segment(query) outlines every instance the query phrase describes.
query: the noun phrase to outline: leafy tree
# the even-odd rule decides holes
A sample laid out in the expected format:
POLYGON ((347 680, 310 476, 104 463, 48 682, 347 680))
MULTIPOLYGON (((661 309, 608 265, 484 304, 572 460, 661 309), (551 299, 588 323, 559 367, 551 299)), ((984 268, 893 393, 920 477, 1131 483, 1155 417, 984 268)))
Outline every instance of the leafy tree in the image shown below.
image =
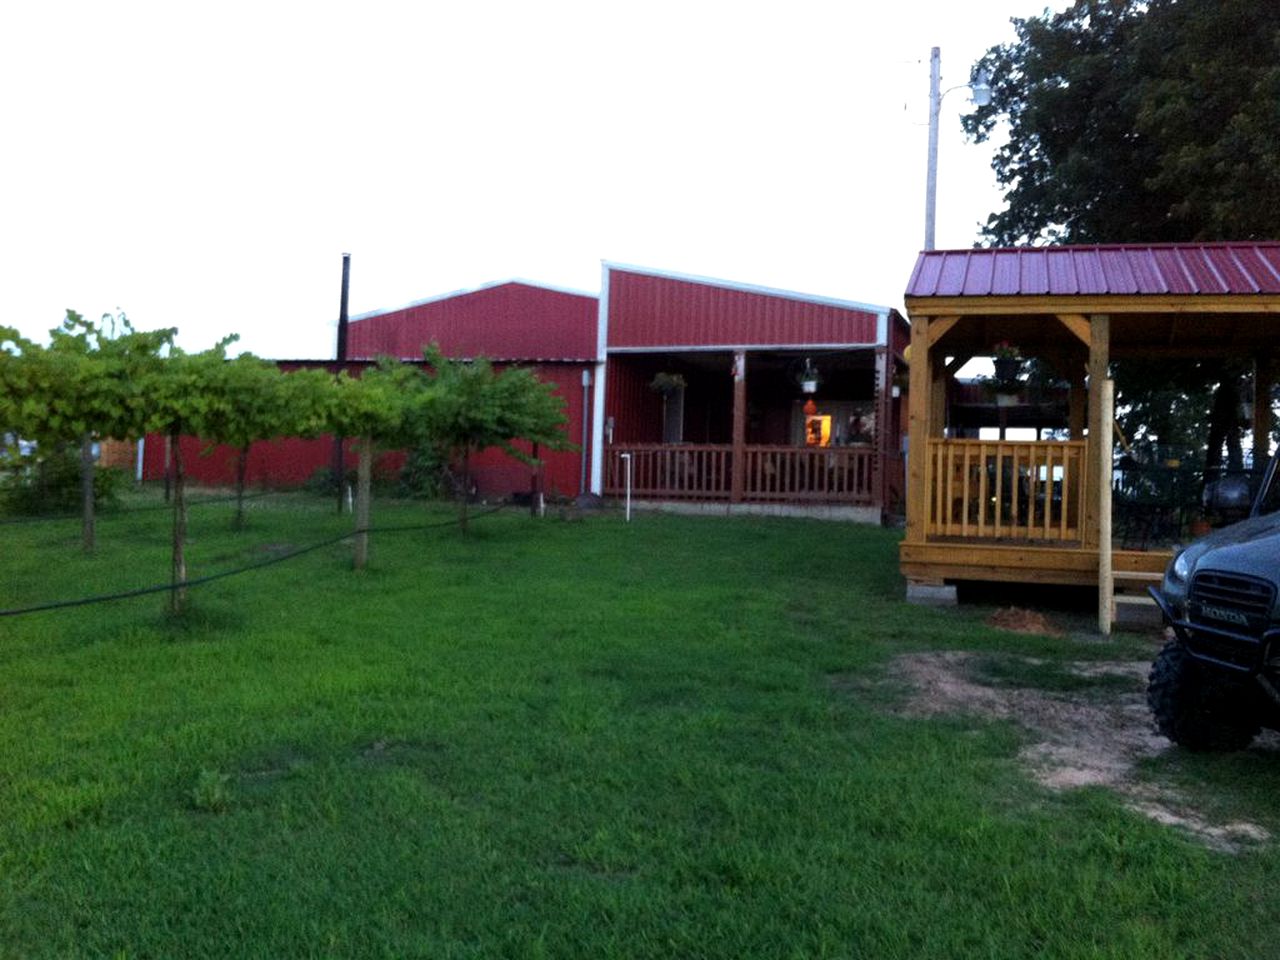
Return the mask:
POLYGON ((997 245, 1033 242, 1166 242, 1274 237, 1280 232, 1280 128, 1274 106, 1280 93, 1280 5, 1250 0, 1079 0, 1063 12, 1013 21, 1018 39, 990 49, 973 69, 985 68, 994 79, 991 102, 964 118, 965 129, 980 142, 988 138, 1002 119, 1008 122, 1009 139, 992 160, 999 184, 1007 188, 1005 209, 991 214, 982 234, 997 245))
POLYGON ((180 440, 183 435, 212 436, 225 421, 226 414, 219 397, 208 386, 220 381, 226 361, 226 347, 238 338, 229 335, 211 349, 198 353, 188 353, 174 346, 162 366, 152 371, 141 383, 148 400, 148 431, 162 433, 170 438, 173 454, 173 508, 171 609, 174 614, 181 613, 186 604, 186 589, 182 585, 187 579, 185 552, 187 521, 184 460, 180 440))
POLYGON ((247 353, 219 364, 210 366, 204 388, 207 409, 203 416, 204 429, 199 435, 206 441, 229 444, 237 449, 236 481, 237 507, 235 523, 241 527, 245 521, 243 504, 248 452, 254 441, 283 436, 314 437, 325 430, 332 391, 332 380, 324 371, 300 371, 287 375, 276 365, 247 353))
POLYGON ((554 393, 552 386, 541 381, 528 369, 510 368, 499 372, 483 357, 469 363, 446 358, 434 343, 423 352, 430 369, 416 427, 420 434, 418 446, 424 441, 437 444, 450 460, 460 460, 464 486, 460 502, 460 525, 466 532, 471 453, 496 446, 525 463, 533 462, 533 458, 514 444, 521 440, 559 450, 573 448, 564 431, 564 401, 554 393))
POLYGON ((145 433, 149 403, 143 384, 162 362, 162 355, 171 345, 175 330, 135 331, 125 315, 104 315, 98 325, 69 310, 62 325, 50 332, 50 345, 44 348, 8 329, 0 331, 0 381, 4 387, 0 399, 0 419, 11 431, 50 450, 77 443, 81 452, 82 544, 87 552, 95 545, 94 464, 91 447, 95 438, 133 439, 145 433))
POLYGON ((374 451, 379 446, 403 446, 407 435, 406 419, 411 399, 420 389, 414 370, 382 357, 378 367, 367 371, 359 378, 351 377, 344 371, 339 374, 329 418, 329 427, 337 436, 357 437, 357 481, 355 519, 356 535, 354 557, 354 568, 363 569, 367 564, 369 539, 367 531, 371 520, 371 482, 374 451))
MULTIPOLYGON (((980 142, 1007 120, 1009 138, 992 160, 997 179, 1005 189, 1005 208, 990 215, 981 234, 994 244, 1168 242, 1255 239, 1280 235, 1280 38, 1280 4, 1243 0, 1079 0, 1063 12, 1014 21, 1017 40, 989 49, 973 70, 986 69, 994 79, 992 101, 964 118, 965 130, 980 142)), ((1229 462, 1237 459, 1241 429, 1238 403, 1230 402, 1244 371, 1238 363, 1201 361, 1161 365, 1121 360, 1115 368, 1120 425, 1130 436, 1156 436, 1160 443, 1193 455, 1212 476, 1227 445, 1229 462)))

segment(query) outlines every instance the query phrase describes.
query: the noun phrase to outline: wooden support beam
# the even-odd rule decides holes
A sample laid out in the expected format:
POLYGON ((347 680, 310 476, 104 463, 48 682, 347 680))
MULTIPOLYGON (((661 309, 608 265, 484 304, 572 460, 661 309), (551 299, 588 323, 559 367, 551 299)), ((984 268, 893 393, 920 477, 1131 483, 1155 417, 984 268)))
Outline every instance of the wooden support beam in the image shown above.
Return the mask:
POLYGON ((941 338, 947 333, 958 323, 960 318, 957 316, 950 316, 946 317, 940 317, 932 319, 929 326, 928 343, 931 348, 936 345, 941 338))
POLYGON ((1082 372, 1077 372, 1069 381, 1068 414, 1068 425, 1071 439, 1076 440, 1084 438, 1088 412, 1088 399, 1084 376, 1082 372))
POLYGON ((927 439, 929 435, 930 386, 932 377, 928 344, 928 329, 931 322, 929 317, 912 318, 911 331, 912 335, 908 401, 908 460, 906 500, 906 520, 905 541, 924 543, 928 501, 927 452, 927 439))
POLYGON ((1100 634, 1109 637, 1114 617, 1114 587, 1112 553, 1112 509, 1113 455, 1112 434, 1114 407, 1114 381, 1108 378, 1091 385, 1099 393, 1098 480, 1098 541, 1099 545, 1098 580, 1098 621, 1100 634))
POLYGON ((1087 348, 1091 342, 1091 327, 1089 319, 1083 315, 1077 314, 1056 314, 1058 321, 1064 326, 1087 348))
POLYGON ((733 378, 732 444, 731 456, 732 460, 730 500, 735 503, 741 502, 743 498, 746 465, 745 446, 746 411, 746 355, 744 351, 737 351, 734 355, 732 372, 733 378))
MULTIPOLYGON (((1110 317, 1104 313, 1090 317, 1090 346, 1088 364, 1088 423, 1089 429, 1086 459, 1088 474, 1095 475, 1098 468, 1103 425, 1102 412, 1101 383, 1108 378, 1110 337, 1110 317)), ((1095 489, 1086 504, 1085 532, 1087 546, 1095 547, 1099 545, 1098 532, 1099 501, 1103 491, 1095 489)), ((1110 444, 1111 430, 1109 424, 1106 428, 1106 442, 1110 444)))
POLYGON ((954 374, 970 360, 972 359, 973 354, 969 353, 952 357, 950 361, 946 363, 946 371, 949 376, 954 374))
POLYGON ((929 437, 944 437, 947 421, 947 409, 948 387, 950 380, 947 369, 940 358, 930 357, 930 370, 931 378, 929 392, 930 411, 929 416, 929 437))

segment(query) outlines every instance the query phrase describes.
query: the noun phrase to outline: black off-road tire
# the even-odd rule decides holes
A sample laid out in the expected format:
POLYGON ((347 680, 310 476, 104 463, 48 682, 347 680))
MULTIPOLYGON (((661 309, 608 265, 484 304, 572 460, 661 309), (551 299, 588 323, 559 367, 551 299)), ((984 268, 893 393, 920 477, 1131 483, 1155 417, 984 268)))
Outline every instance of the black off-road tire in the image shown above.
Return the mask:
POLYGON ((1250 709, 1251 693, 1240 684, 1215 678, 1189 655, 1179 642, 1172 640, 1167 643, 1156 658, 1149 675, 1147 700, 1159 732, 1181 746, 1197 752, 1227 752, 1245 749, 1260 731, 1261 725, 1250 709))

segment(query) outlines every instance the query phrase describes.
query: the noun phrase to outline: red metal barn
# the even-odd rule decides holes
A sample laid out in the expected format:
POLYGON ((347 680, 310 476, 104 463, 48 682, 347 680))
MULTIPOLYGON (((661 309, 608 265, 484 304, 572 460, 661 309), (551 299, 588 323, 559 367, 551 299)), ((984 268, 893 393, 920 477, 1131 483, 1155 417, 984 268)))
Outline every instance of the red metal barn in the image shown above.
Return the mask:
POLYGON ((600 339, 607 355, 606 386, 596 409, 606 440, 594 465, 597 488, 610 496, 623 493, 629 460, 633 495, 643 500, 718 503, 740 510, 817 509, 824 513, 875 519, 902 499, 901 406, 892 379, 910 335, 905 319, 890 308, 605 263, 600 304, 600 339))
MULTIPOLYGON (((543 451, 543 489, 550 495, 623 494, 626 484, 624 464, 631 464, 634 496, 648 501, 717 504, 733 510, 815 510, 832 515, 875 519, 902 500, 901 405, 893 381, 909 336, 904 318, 889 308, 605 263, 601 297, 513 280, 358 316, 350 324, 346 362, 281 361, 282 365, 361 369, 383 354, 413 362, 432 341, 454 358, 488 357, 499 366, 524 365, 555 386, 566 403, 567 434, 580 449, 559 453, 543 451)), ((296 486, 330 465, 331 439, 290 439, 254 444, 247 467, 250 484, 296 486)), ((495 498, 530 490, 531 468, 496 449, 471 458, 479 494, 495 498)), ((236 451, 218 447, 201 458, 199 440, 189 439, 185 451, 194 481, 230 485, 234 476, 236 451)), ((163 440, 153 439, 146 452, 147 477, 163 476, 163 440)), ((379 464, 384 473, 398 470, 403 455, 390 454, 379 464)))
MULTIPOLYGON (((513 280, 415 302, 398 308, 367 313, 351 319, 346 361, 279 361, 284 369, 319 366, 358 372, 383 354, 405 360, 421 360, 424 346, 436 341, 446 355, 460 359, 487 356, 499 368, 515 365, 531 368, 565 400, 566 433, 584 449, 561 452, 542 451, 542 489, 549 495, 574 496, 581 492, 589 463, 591 436, 585 425, 591 409, 589 394, 596 364, 597 297, 513 280)), ((288 439, 255 443, 249 453, 247 476, 250 485, 297 486, 331 465, 332 438, 312 440, 288 439)), ((471 457, 473 480, 481 497, 499 498, 532 489, 532 468, 495 448, 471 457)), ((234 480, 237 451, 223 445, 209 450, 196 438, 184 438, 185 461, 193 482, 228 486, 234 480)), ((143 475, 150 479, 162 478, 165 470, 164 439, 152 436, 147 445, 143 475)), ((401 452, 382 455, 376 468, 386 476, 395 473, 404 460, 401 452)))

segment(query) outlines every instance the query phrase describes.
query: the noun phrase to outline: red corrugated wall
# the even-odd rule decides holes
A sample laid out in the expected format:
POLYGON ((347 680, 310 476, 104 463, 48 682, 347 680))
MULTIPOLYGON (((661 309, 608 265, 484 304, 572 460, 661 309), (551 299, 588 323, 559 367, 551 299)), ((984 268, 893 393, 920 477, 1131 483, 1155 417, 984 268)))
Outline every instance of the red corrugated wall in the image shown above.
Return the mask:
POLYGON ((623 444, 637 444, 658 443, 662 441, 662 398, 648 386, 659 367, 659 361, 649 357, 614 357, 608 360, 606 382, 606 417, 614 417, 613 442, 623 444))
POLYGON ((480 356, 512 360, 573 359, 584 360, 596 358, 598 298, 513 282, 450 296, 356 320, 350 324, 347 354, 350 358, 371 359, 383 354, 403 359, 421 358, 423 346, 435 340, 447 356, 470 358, 480 356))
POLYGON ((894 355, 901 355, 905 348, 910 344, 911 336, 909 323, 895 311, 890 315, 890 344, 894 355))
POLYGON ((648 275, 611 267, 608 282, 608 348, 637 347, 834 344, 871 344, 876 342, 878 315, 874 312, 700 282, 648 275))
MULTIPOLYGON (((326 436, 314 439, 285 438, 252 444, 247 465, 247 482, 254 487, 287 488, 301 486, 317 471, 331 468, 332 438, 326 436)), ((472 456, 471 468, 480 495, 497 499, 530 489, 531 468, 500 450, 492 449, 472 456)), ((199 485, 230 486, 234 484, 237 450, 224 444, 210 447, 198 438, 184 436, 182 450, 189 481, 199 485)), ((530 364, 530 368, 545 382, 554 383, 557 393, 566 400, 566 435, 575 444, 580 442, 582 427, 582 371, 588 364, 530 364)), ((559 452, 540 450, 544 468, 544 492, 572 497, 578 493, 581 453, 576 450, 559 452)), ((164 436, 149 435, 144 450, 144 480, 162 480, 164 476, 164 436)), ((404 461, 404 453, 392 451, 380 455, 375 468, 388 476, 396 474, 404 461)), ((337 364, 281 363, 286 370, 306 366, 333 367, 337 364)), ((348 468, 355 466, 355 451, 348 443, 346 459, 348 468)), ((356 374, 368 365, 351 363, 346 367, 356 374)))

